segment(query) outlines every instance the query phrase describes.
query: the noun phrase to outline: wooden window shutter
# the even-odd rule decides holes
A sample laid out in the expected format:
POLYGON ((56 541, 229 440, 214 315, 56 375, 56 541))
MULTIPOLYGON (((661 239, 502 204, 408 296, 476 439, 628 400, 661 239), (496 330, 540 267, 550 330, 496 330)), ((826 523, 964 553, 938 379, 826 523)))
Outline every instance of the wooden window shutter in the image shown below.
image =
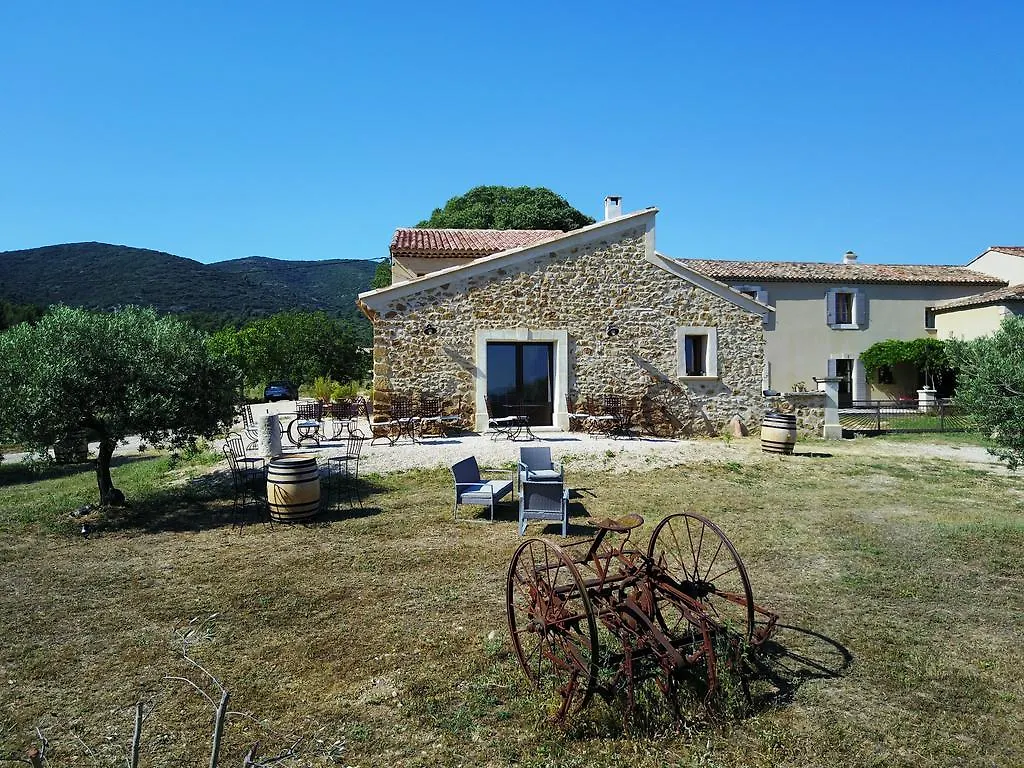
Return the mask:
POLYGON ((855 401, 863 401, 868 399, 868 387, 865 367, 859 356, 853 360, 852 377, 852 399, 855 401))
POLYGON ((829 326, 835 326, 835 295, 836 293, 834 289, 830 289, 825 293, 826 313, 826 321, 829 326))
POLYGON ((855 290, 854 295, 853 320, 855 325, 859 328, 865 328, 867 324, 867 297, 863 290, 855 290))

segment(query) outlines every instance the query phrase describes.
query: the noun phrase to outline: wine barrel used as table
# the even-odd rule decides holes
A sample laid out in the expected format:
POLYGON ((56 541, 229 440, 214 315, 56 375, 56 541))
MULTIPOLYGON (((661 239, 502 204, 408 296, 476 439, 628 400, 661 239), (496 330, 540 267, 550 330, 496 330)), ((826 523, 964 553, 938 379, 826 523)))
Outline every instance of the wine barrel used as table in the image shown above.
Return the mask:
POLYGON ((306 520, 316 515, 320 508, 321 499, 319 470, 315 456, 306 454, 297 454, 270 459, 267 472, 267 498, 271 520, 289 522, 306 520))
POLYGON ((796 441, 797 434, 796 429, 796 415, 772 413, 764 417, 761 427, 761 441, 762 451, 767 453, 792 454, 796 441))

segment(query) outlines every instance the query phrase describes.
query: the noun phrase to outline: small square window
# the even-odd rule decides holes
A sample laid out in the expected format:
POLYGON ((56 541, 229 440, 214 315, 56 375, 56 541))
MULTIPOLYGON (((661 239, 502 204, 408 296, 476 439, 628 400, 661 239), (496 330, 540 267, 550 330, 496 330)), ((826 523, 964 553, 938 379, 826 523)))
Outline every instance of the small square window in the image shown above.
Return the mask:
POLYGON ((692 377, 697 378, 718 378, 717 345, 717 333, 716 328, 698 327, 677 328, 678 376, 682 378, 692 377))

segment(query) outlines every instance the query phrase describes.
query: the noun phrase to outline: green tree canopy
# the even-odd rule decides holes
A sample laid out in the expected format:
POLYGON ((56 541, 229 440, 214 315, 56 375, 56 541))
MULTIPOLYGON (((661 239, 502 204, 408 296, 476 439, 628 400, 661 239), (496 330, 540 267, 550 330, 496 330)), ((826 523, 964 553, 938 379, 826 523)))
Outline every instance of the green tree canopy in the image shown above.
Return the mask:
POLYGON ((947 343, 949 356, 958 369, 957 387, 954 402, 961 407, 977 428, 985 434, 991 436, 997 446, 990 450, 1013 469, 1024 464, 1024 318, 1012 316, 1005 318, 999 330, 992 335, 969 341, 953 340, 947 343))
POLYGON ((392 279, 390 259, 385 259, 378 264, 375 274, 371 282, 371 289, 377 289, 390 286, 392 279))
POLYGON ((129 307, 110 314, 57 306, 34 325, 23 323, 0 334, 0 391, 6 399, 0 412, 0 436, 33 446, 46 446, 86 429, 101 441, 97 463, 97 479, 101 503, 111 503, 122 497, 110 480, 110 460, 118 441, 135 433, 152 442, 168 442, 179 445, 198 436, 211 436, 231 423, 240 381, 239 371, 225 358, 207 350, 207 337, 174 317, 159 317, 150 309, 129 307))
POLYGON ((0 331, 16 325, 22 322, 34 322, 43 316, 44 310, 36 305, 28 304, 18 304, 10 302, 6 300, 0 300, 0 331))
POLYGON ((368 370, 369 358, 360 345, 360 337, 353 325, 346 320, 329 317, 326 313, 286 312, 255 320, 238 330, 226 329, 216 333, 211 341, 213 349, 230 357, 241 370, 248 386, 262 386, 272 380, 287 379, 297 384, 312 383, 318 376, 327 376, 340 381, 363 378, 368 370))
POLYGON ((435 209, 430 218, 416 225, 421 228, 494 229, 547 229, 569 231, 594 223, 594 219, 573 208, 565 199, 546 188, 491 186, 479 186, 458 197, 451 198, 443 208, 435 209))

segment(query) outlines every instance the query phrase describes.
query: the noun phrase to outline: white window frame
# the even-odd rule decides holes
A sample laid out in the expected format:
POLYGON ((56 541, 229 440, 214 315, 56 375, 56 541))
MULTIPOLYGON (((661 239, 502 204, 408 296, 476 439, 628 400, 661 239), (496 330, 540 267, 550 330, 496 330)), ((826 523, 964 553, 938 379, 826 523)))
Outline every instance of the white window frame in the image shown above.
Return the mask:
POLYGON ((678 327, 676 332, 677 350, 677 374, 680 379, 693 381, 712 380, 719 380, 719 375, 717 341, 717 327, 678 327), (705 336, 704 363, 705 374, 697 376, 687 374, 686 369, 685 340, 687 336, 705 336))
POLYGON ((924 314, 924 329, 930 331, 936 331, 936 323, 934 307, 925 307, 924 314))
POLYGON ((854 287, 838 287, 829 289, 825 294, 826 314, 826 322, 829 327, 836 330, 859 330, 867 326, 867 295, 861 290, 854 287), (837 296, 840 294, 852 294, 852 323, 836 323, 837 296))

